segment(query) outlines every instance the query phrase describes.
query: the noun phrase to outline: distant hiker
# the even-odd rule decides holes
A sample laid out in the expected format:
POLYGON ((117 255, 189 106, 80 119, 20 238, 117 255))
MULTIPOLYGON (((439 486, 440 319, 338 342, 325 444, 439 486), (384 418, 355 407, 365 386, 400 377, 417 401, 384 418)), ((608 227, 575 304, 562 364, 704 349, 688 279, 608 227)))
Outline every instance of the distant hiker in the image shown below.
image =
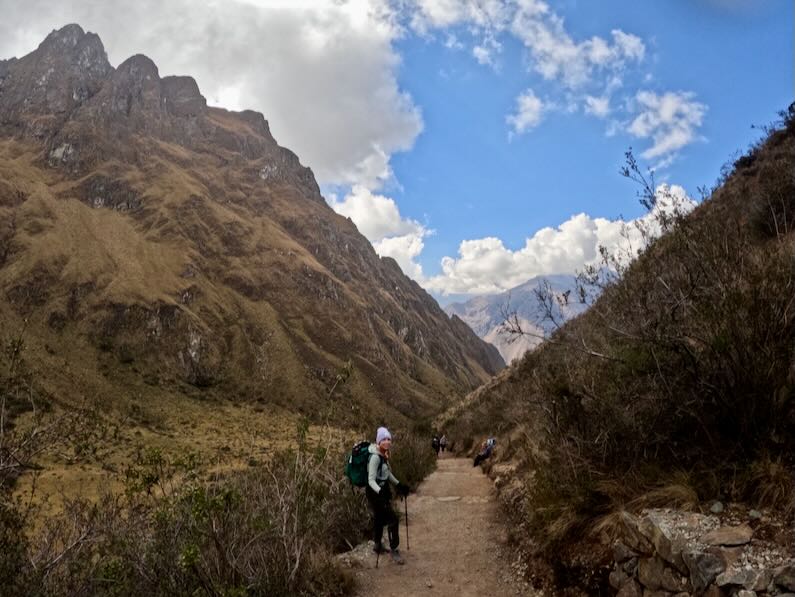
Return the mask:
POLYGON ((490 457, 496 444, 496 438, 490 437, 482 443, 480 453, 475 457, 473 466, 478 466, 482 462, 490 457))
POLYGON ((439 441, 440 441, 440 445, 441 451, 443 454, 447 448, 448 440, 445 434, 443 434, 439 441))
POLYGON ((435 452, 437 457, 438 457, 440 449, 440 440, 438 436, 435 433, 432 439, 432 447, 435 452))
POLYGON ((387 551, 382 544, 383 528, 387 526, 391 558, 394 563, 402 565, 404 561, 399 551, 399 520, 391 504, 392 494, 390 483, 396 486, 396 493, 405 499, 409 492, 408 486, 402 483, 392 474, 389 464, 392 436, 386 427, 378 427, 375 444, 370 444, 369 450, 370 454, 368 462, 368 483, 366 487, 366 494, 373 513, 373 529, 374 551, 379 554, 387 551))

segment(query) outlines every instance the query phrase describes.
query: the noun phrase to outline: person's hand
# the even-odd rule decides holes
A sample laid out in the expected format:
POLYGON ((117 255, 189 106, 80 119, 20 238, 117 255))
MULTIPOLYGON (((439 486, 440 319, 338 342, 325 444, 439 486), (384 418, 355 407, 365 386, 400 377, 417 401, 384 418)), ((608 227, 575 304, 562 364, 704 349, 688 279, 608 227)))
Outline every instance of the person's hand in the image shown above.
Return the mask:
POLYGON ((397 493, 402 497, 406 497, 409 494, 410 490, 409 486, 403 483, 398 483, 396 489, 397 493))

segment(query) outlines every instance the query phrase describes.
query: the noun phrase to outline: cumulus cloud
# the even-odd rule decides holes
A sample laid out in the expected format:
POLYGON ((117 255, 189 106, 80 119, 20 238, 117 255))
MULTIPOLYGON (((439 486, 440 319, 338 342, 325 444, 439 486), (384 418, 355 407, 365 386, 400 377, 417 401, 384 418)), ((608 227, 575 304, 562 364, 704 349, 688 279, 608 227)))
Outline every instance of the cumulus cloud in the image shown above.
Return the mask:
POLYGON ((697 128, 701 126, 707 107, 703 104, 693 100, 695 94, 688 92, 669 92, 659 95, 650 91, 639 91, 635 98, 640 110, 627 128, 628 132, 639 138, 652 138, 653 145, 641 153, 642 158, 649 159, 669 157, 683 147, 698 139, 697 128))
POLYGON ((392 257, 396 260, 406 274, 418 281, 423 279, 422 268, 416 261, 424 247, 423 238, 433 232, 417 221, 401 216, 399 209, 394 200, 383 195, 373 193, 362 186, 354 186, 350 193, 341 200, 331 197, 327 200, 330 206, 338 213, 351 219, 363 235, 368 238, 379 255, 392 257))
POLYGON ((544 109, 544 103, 535 94, 532 89, 528 89, 518 97, 516 101, 516 112, 506 117, 506 121, 511 125, 513 133, 521 134, 535 127, 540 123, 544 109))
POLYGON ((409 234, 397 237, 386 238, 372 244, 379 255, 391 257, 396 260, 404 273, 408 276, 421 283, 424 277, 421 265, 415 261, 424 248, 423 235, 413 234, 409 234))
POLYGON ((685 213, 696 205, 679 185, 660 185, 657 190, 657 200, 653 211, 636 220, 629 221, 595 218, 583 213, 574 216, 556 228, 546 226, 527 239, 523 247, 516 250, 508 249, 499 238, 491 237, 464 241, 460 244, 457 258, 446 257, 441 260, 442 274, 426 279, 423 284, 427 289, 443 294, 487 294, 501 292, 516 286, 535 276, 566 273, 573 274, 587 265, 597 263, 600 257, 599 248, 603 246, 623 260, 627 260, 635 256, 647 238, 660 235, 661 214, 685 213))
POLYGON ((389 160, 393 153, 410 149, 423 126, 420 110, 397 83, 396 73, 400 60, 392 44, 402 33, 388 0, 227 0, 223 2, 192 2, 188 0, 159 0, 84 2, 0 0, 0 58, 28 53, 53 29, 73 21, 101 36, 113 65, 136 53, 145 53, 159 65, 161 73, 194 75, 209 103, 233 109, 249 108, 264 112, 278 141, 295 151, 313 170, 322 184, 352 185, 362 184, 374 189, 391 175, 389 160))
POLYGON ((373 193, 364 187, 358 185, 353 187, 350 193, 341 201, 336 200, 332 197, 328 201, 330 206, 338 213, 351 219, 363 235, 373 242, 381 240, 385 238, 410 234, 422 234, 425 229, 420 223, 410 219, 406 219, 401 216, 397 205, 394 200, 383 195, 373 193))

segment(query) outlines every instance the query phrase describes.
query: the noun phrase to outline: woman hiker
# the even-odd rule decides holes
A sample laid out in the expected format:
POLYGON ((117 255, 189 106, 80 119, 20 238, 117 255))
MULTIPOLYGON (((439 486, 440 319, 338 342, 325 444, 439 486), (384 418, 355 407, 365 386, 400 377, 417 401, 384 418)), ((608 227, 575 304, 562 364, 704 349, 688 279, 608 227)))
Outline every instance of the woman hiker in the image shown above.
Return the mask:
POLYGON ((383 554, 386 550, 382 543, 383 528, 387 526, 391 560, 397 564, 403 565, 404 561, 399 552, 399 520, 392 506, 392 492, 390 483, 396 486, 397 493, 405 498, 409 492, 409 487, 399 481, 392 473, 389 465, 390 451, 392 440, 391 435, 386 427, 378 427, 375 444, 370 445, 369 450, 370 454, 368 462, 368 484, 366 488, 366 494, 374 517, 373 526, 374 552, 383 554))

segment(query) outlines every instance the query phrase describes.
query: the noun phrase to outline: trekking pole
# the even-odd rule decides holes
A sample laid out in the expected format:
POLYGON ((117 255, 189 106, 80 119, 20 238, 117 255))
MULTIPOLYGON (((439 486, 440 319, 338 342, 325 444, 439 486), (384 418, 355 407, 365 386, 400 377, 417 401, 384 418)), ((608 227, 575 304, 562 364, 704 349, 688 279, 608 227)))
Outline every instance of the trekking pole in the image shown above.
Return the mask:
POLYGON ((377 554, 376 569, 377 569, 379 565, 380 554, 380 550, 379 548, 376 552, 377 554))
POLYGON ((409 542, 408 521, 407 499, 407 496, 408 495, 404 496, 405 517, 406 527, 406 545, 408 551, 410 549, 409 542))

